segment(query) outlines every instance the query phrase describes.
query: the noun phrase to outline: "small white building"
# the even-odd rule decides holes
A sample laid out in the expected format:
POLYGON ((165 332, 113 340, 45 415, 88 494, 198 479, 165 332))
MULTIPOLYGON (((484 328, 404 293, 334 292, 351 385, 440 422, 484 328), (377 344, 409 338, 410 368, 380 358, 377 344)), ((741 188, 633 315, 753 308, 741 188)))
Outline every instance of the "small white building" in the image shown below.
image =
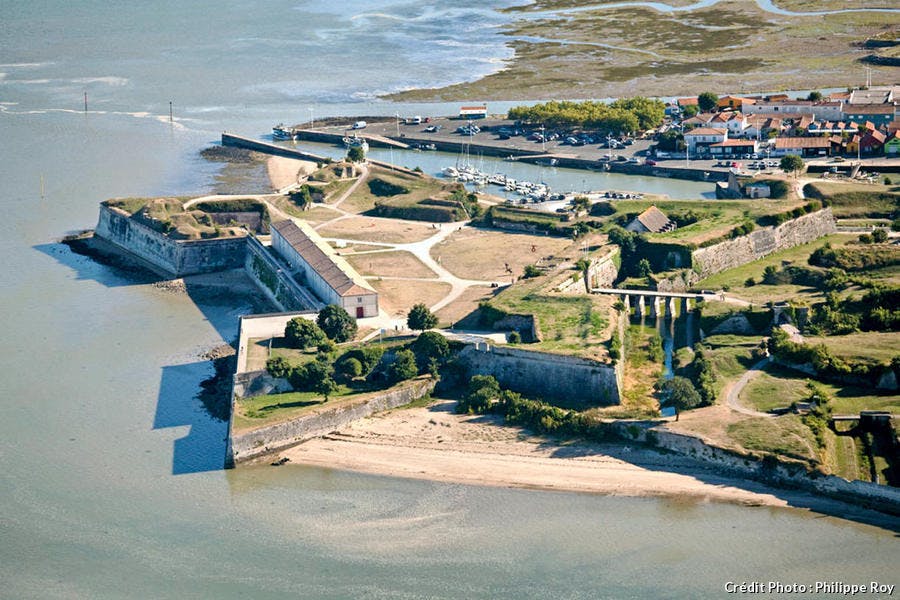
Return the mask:
POLYGON ((476 106, 464 106, 460 108, 459 118, 464 119, 482 119, 487 117, 487 105, 478 105, 476 106))
POLYGON ((727 128, 701 127, 684 133, 684 140, 686 145, 690 152, 695 153, 701 149, 706 150, 710 145, 723 142, 728 139, 728 132, 727 128))
POLYGON ((271 224, 272 248, 288 265, 295 277, 302 277, 304 285, 308 288, 326 304, 335 304, 342 307, 352 316, 358 318, 373 317, 378 315, 378 294, 345 260, 306 223, 287 220, 271 224))

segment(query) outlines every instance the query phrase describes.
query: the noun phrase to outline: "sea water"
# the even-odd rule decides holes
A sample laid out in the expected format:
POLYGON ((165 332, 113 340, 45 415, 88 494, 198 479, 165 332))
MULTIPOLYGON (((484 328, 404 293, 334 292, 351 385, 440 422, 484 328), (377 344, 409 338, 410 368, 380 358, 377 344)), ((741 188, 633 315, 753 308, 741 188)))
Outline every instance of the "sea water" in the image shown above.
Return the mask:
POLYGON ((0 23, 0 219, 2 339, 0 378, 0 598, 622 598, 719 596, 727 581, 896 581, 898 542, 891 530, 796 510, 475 487, 387 478, 305 467, 221 469, 227 426, 209 416, 195 396, 212 369, 201 353, 235 337, 237 317, 250 307, 200 301, 159 289, 73 253, 56 241, 67 232, 94 226, 98 201, 115 196, 201 193, 210 190, 217 168, 196 155, 226 128, 254 135, 279 121, 304 120, 310 106, 319 114, 392 113, 399 109, 374 100, 375 94, 416 85, 431 86, 482 76, 510 55, 497 29, 506 21, 501 2, 435 3, 385 2, 189 2, 185 3, 3 2, 0 23), (176 121, 168 123, 168 102, 173 101, 176 121))

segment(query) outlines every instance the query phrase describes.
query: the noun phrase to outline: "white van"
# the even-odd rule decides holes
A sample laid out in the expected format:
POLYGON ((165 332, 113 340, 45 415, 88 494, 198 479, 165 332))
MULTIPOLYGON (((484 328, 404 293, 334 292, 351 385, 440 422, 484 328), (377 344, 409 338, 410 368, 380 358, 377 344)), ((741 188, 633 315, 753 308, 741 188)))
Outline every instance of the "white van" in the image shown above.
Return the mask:
POLYGON ((351 129, 355 130, 367 128, 367 122, 365 121, 357 121, 352 125, 351 129))

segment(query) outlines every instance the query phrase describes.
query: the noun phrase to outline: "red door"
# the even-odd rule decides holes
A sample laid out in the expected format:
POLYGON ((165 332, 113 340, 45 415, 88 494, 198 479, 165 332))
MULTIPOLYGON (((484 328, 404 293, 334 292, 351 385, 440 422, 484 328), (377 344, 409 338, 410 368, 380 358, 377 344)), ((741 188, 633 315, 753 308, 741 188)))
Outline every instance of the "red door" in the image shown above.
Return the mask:
POLYGON ((363 318, 364 316, 364 308, 362 307, 356 307, 356 318, 363 318))

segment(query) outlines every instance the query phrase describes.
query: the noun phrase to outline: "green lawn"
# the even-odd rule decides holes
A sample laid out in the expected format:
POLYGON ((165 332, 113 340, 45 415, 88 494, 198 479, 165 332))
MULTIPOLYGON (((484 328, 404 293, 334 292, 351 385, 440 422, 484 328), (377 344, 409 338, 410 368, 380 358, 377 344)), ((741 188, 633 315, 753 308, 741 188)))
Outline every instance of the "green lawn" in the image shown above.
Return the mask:
POLYGON ((727 429, 728 435, 736 442, 746 449, 769 452, 805 461, 818 460, 815 438, 810 430, 797 415, 785 415, 776 418, 752 417, 729 425, 727 429))
POLYGON ((826 243, 830 243, 835 248, 856 240, 858 236, 854 234, 833 234, 812 242, 774 253, 761 259, 711 276, 697 283, 695 287, 714 290, 728 288, 729 293, 755 303, 763 304, 771 300, 785 300, 799 297, 818 298, 822 296, 820 290, 791 284, 771 285, 761 284, 764 270, 768 265, 780 269, 787 264, 808 267, 808 260, 812 252, 826 243), (756 285, 748 287, 743 286, 750 276, 757 281, 756 285))
POLYGON ((233 420, 233 426, 235 430, 243 430, 252 429, 295 418, 318 407, 325 406, 337 406, 344 400, 364 394, 367 390, 356 390, 340 384, 337 390, 327 403, 321 395, 314 392, 292 392, 257 396, 246 398, 236 399, 233 420))
POLYGON ((722 390, 729 382, 737 380, 756 360, 752 355, 753 349, 758 346, 761 336, 715 335, 706 338, 704 342, 709 348, 709 360, 716 378, 714 385, 717 393, 717 397, 721 397, 722 390))
MULTIPOLYGON (((741 403, 761 411, 767 411, 773 408, 789 406, 792 402, 803 400, 808 394, 807 383, 809 376, 798 372, 775 365, 770 365, 766 371, 750 382, 741 394, 741 403)), ((895 413, 900 413, 900 396, 894 392, 880 391, 873 389, 819 382, 820 386, 832 397, 832 409, 834 414, 856 414, 862 410, 889 410, 895 413)))
POLYGON ((805 187, 807 197, 827 197, 831 203, 833 214, 838 218, 892 218, 900 209, 900 186, 890 185, 826 182, 814 182, 805 187))
POLYGON ((900 332, 860 332, 846 335, 819 337, 806 337, 805 341, 810 344, 825 344, 831 353, 842 358, 873 362, 888 363, 895 357, 900 355, 900 332))

